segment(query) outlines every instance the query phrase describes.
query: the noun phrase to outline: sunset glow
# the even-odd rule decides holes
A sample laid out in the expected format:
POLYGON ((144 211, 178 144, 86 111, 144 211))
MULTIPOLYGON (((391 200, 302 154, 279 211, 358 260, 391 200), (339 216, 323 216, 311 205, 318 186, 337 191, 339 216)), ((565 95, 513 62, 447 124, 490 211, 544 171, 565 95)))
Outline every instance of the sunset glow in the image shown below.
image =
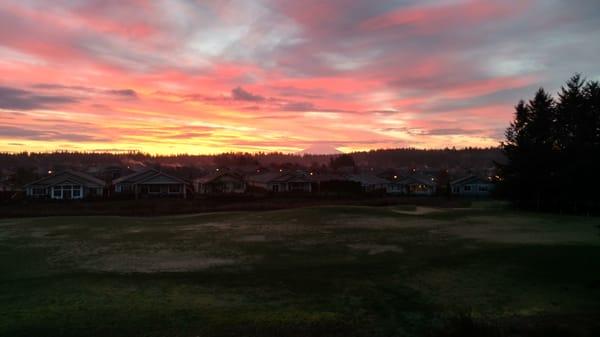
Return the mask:
POLYGON ((597 63, 600 53, 598 7, 594 1, 427 1, 311 0, 211 1, 163 0, 100 1, 24 1, 0 1, 0 151, 141 151, 161 154, 277 151, 297 152, 307 148, 345 151, 403 147, 430 148, 476 146, 496 146, 513 116, 513 106, 541 86, 553 91, 575 71, 599 80, 597 63), (579 69, 563 66, 566 58, 579 69))

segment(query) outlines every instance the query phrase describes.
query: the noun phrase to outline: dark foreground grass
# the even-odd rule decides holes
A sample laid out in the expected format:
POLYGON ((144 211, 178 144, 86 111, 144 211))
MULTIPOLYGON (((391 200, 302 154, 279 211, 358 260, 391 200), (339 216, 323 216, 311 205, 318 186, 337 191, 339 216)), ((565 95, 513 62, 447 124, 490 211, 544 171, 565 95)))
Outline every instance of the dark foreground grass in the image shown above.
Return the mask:
POLYGON ((432 210, 335 206, 264 212, 245 212, 147 218, 101 217, 62 217, 0 220, 0 336, 438 336, 600 336, 600 232, 596 218, 562 217, 511 212, 490 207, 475 207, 469 210, 432 210))

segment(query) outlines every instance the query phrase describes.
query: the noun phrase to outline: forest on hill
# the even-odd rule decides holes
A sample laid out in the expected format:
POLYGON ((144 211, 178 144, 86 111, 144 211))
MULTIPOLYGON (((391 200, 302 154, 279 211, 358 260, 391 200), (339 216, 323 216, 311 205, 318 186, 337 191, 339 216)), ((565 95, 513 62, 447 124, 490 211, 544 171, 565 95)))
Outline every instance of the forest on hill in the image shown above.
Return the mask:
MULTIPOLYGON (((153 155, 139 152, 125 153, 107 153, 58 151, 43 153, 24 152, 20 153, 0 153, 0 168, 8 169, 25 168, 72 167, 82 167, 139 164, 148 165, 201 167, 208 166, 221 166, 225 167, 289 165, 311 167, 327 165, 340 154, 323 155, 274 153, 226 153, 215 155, 199 155, 179 154, 166 156, 162 155, 153 155)), ((504 156, 500 148, 482 148, 446 149, 425 150, 421 149, 403 148, 405 149, 383 149, 349 153, 357 166, 384 169, 388 168, 415 167, 480 169, 493 167, 495 162, 504 162, 504 156)))

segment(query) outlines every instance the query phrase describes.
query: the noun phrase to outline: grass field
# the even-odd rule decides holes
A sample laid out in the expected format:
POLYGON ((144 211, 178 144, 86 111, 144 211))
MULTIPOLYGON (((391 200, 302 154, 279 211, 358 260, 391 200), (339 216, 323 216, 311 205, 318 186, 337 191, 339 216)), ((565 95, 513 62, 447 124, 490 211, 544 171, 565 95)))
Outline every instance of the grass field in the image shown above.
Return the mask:
POLYGON ((401 206, 379 207, 334 206, 260 212, 230 212, 145 218, 100 216, 0 219, 0 336, 600 336, 600 218, 519 213, 493 203, 475 203, 471 208, 447 209, 401 206))

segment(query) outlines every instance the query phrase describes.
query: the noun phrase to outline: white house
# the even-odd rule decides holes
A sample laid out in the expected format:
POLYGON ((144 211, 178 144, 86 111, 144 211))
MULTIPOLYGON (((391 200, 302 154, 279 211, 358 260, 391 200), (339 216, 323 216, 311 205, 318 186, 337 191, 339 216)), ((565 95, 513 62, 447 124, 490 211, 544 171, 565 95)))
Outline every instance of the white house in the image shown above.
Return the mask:
POLYGON ((59 172, 53 173, 45 177, 25 185, 24 187, 27 197, 32 198, 55 199, 63 200, 76 199, 82 199, 90 197, 101 197, 105 186, 105 182, 88 174, 72 170, 66 170, 59 172))
POLYGON ((268 172, 262 174, 254 175, 247 178, 248 185, 264 189, 268 191, 277 193, 282 192, 312 192, 312 181, 306 174, 299 172, 290 172, 286 173, 282 172, 268 172))
POLYGON ((409 195, 422 196, 428 196, 436 194, 436 186, 435 179, 431 177, 419 176, 415 175, 411 175, 398 180, 398 189, 401 194, 409 195))
POLYGON ((186 197, 188 184, 185 180, 155 169, 146 169, 117 179, 113 181, 115 194, 125 194, 134 195, 136 198, 141 197, 186 197))
POLYGON ((240 194, 246 192, 246 183, 243 177, 239 174, 231 172, 217 172, 194 180, 194 188, 197 193, 204 194, 240 194))
POLYGON ((450 183, 451 190, 453 195, 466 196, 489 196, 494 187, 493 183, 490 179, 486 179, 478 176, 473 175, 469 175, 455 180, 450 183))
POLYGON ((352 174, 347 176, 348 180, 360 183, 363 190, 367 192, 380 190, 384 190, 388 193, 391 193, 391 190, 393 187, 392 183, 388 180, 369 173, 364 173, 360 174, 352 174))

